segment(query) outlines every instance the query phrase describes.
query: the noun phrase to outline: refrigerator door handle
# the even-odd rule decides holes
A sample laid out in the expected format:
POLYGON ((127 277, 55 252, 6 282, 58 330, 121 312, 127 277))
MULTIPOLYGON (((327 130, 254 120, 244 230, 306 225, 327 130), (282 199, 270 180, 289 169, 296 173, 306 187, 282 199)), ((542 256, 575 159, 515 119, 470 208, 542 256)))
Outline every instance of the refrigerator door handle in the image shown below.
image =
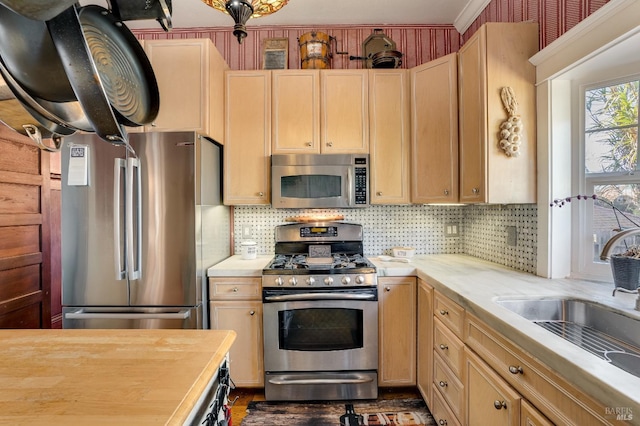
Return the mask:
POLYGON ((81 308, 70 312, 64 313, 64 318, 67 319, 131 319, 176 319, 183 320, 188 319, 191 315, 190 310, 186 309, 175 312, 151 313, 137 313, 133 312, 129 313, 123 312, 86 312, 81 308))
POLYGON ((141 278, 142 250, 142 223, 141 188, 141 164, 139 159, 131 157, 127 159, 127 199, 126 213, 127 231, 127 266, 128 276, 130 280, 136 280, 141 278))
POLYGON ((126 170, 125 160, 121 158, 116 158, 114 162, 113 214, 114 220, 114 259, 116 280, 122 280, 126 279, 126 267, 123 261, 122 239, 121 208, 121 178, 123 170, 126 170))

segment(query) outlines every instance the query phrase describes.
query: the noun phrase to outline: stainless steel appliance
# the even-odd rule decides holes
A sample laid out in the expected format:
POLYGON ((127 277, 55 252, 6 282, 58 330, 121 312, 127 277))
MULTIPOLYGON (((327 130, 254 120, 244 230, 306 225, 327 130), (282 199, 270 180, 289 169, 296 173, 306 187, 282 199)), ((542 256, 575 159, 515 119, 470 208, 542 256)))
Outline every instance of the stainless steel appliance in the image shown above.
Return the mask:
POLYGON ((282 224, 276 228, 276 256, 262 272, 265 382, 265 396, 267 400, 322 400, 369 399, 377 397, 378 341, 378 303, 376 267, 363 256, 362 225, 337 222, 282 224))
POLYGON ((344 208, 367 207, 369 203, 369 154, 292 154, 290 155, 271 155, 272 170, 272 207, 277 208, 344 208))
POLYGON ((229 209, 221 204, 221 147, 211 140, 191 132, 130 134, 130 148, 108 144, 95 135, 76 135, 65 138, 62 159, 62 293, 63 328, 208 328, 205 299, 206 269, 230 255, 229 209))

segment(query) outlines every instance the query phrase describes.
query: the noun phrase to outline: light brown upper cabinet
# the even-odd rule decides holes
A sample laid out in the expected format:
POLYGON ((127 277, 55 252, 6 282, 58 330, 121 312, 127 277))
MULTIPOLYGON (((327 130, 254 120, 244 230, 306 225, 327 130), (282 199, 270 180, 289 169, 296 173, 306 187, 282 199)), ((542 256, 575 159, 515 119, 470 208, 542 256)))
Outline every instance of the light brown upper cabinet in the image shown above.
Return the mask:
POLYGON ((272 154, 317 153, 369 153, 368 80, 368 70, 283 70, 272 72, 272 132, 272 154))
POLYGON ((160 109, 157 117, 151 125, 145 126, 144 131, 195 131, 209 136, 219 142, 224 144, 224 74, 228 66, 210 39, 171 39, 167 40, 145 40, 143 46, 153 68, 159 88, 160 100, 160 109))
POLYGON ((411 203, 454 203, 458 201, 458 145, 457 54, 453 53, 411 69, 411 160, 411 203))
POLYGON ((272 72, 272 150, 274 154, 315 153, 320 153, 320 75, 319 70, 281 70, 272 72))
POLYGON ((467 203, 532 203, 536 201, 536 125, 535 102, 535 67, 527 60, 538 51, 538 23, 485 23, 458 51, 460 171, 460 201, 467 203), (500 146, 500 125, 509 118, 501 97, 501 88, 510 87, 518 105, 517 112, 522 122, 519 150, 519 157, 507 156, 500 146))
POLYGON ((321 70, 320 74, 321 84, 321 145, 320 152, 325 153, 369 153, 369 135, 368 70, 346 70, 321 70))
POLYGON ((370 141, 370 200, 371 204, 409 204, 409 188, 410 120, 409 83, 409 71, 402 69, 390 69, 388 70, 369 70, 369 119, 370 141))
POLYGON ((229 205, 259 204, 264 205, 270 204, 271 116, 270 112, 271 94, 271 71, 227 71, 226 76, 225 105, 226 126, 224 157, 224 204, 229 205))

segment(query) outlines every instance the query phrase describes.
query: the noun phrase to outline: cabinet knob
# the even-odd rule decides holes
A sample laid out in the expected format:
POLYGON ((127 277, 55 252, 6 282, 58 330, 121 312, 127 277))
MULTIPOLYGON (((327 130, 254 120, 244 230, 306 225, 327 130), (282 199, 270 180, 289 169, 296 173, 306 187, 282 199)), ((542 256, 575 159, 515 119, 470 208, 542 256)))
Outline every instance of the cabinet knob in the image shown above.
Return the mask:
POLYGON ((312 145, 312 143, 311 142, 307 142, 304 144, 308 147, 311 147, 312 145))
POLYGON ((511 365, 513 366, 509 366, 509 372, 512 374, 523 374, 523 368, 520 366, 515 366, 511 365))
POLYGON ((233 290, 233 292, 237 292, 240 290, 236 287, 234 287, 233 290))
POLYGON ((440 310, 439 313, 444 316, 444 315, 448 315, 448 311, 446 310, 440 310))
POLYGON ((333 142, 328 142, 327 141, 326 146, 331 147, 333 146, 333 142))
POLYGON ((378 196, 382 196, 382 191, 379 191, 375 194, 378 196))
POLYGON ((152 122, 151 125, 152 127, 156 127, 158 125, 154 122, 152 122))
POLYGON ((449 386, 447 385, 449 384, 445 381, 439 381, 439 386, 444 388, 445 387, 449 386))
POLYGON ((390 292, 391 288, 388 286, 386 286, 385 289, 385 291, 390 292))
POLYGON ((447 189, 444 190, 444 195, 449 195, 449 190, 447 189))
POLYGON ((439 425, 445 426, 447 425, 447 421, 443 419, 440 419, 438 422, 439 425))
POLYGON ((255 311, 251 310, 253 311, 250 311, 250 315, 253 316, 255 315, 255 311))
POLYGON ((263 197, 264 196, 264 192, 260 192, 259 191, 258 196, 263 197))
POLYGON ((507 407, 507 405, 505 401, 494 400, 494 406, 497 410, 506 409, 507 407))
POLYGON ((446 350, 448 349, 448 345, 444 344, 440 344, 439 347, 442 350, 446 350))
POLYGON ((476 195, 479 194, 480 190, 477 188, 473 188, 472 191, 472 193, 476 195))

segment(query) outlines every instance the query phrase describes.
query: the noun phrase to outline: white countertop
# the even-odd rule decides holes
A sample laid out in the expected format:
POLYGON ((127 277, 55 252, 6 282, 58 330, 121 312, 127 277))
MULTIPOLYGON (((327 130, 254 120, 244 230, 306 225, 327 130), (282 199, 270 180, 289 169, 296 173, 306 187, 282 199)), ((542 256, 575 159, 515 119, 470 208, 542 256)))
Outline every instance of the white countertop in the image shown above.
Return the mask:
MULTIPOLYGON (((571 383, 608 407, 630 408, 634 414, 634 423, 640 421, 640 378, 626 372, 574 345, 495 303, 496 298, 569 297, 592 300, 624 311, 627 315, 640 319, 640 312, 634 310, 636 295, 619 293, 612 297, 613 284, 564 279, 546 279, 465 255, 420 255, 411 259, 410 263, 386 262, 375 257, 367 256, 377 267, 378 276, 416 276, 426 280, 436 289, 456 302, 500 333, 567 379, 571 383)), ((243 260, 237 254, 207 270, 209 276, 261 276, 262 269, 273 256, 263 255, 254 260, 243 260)))

